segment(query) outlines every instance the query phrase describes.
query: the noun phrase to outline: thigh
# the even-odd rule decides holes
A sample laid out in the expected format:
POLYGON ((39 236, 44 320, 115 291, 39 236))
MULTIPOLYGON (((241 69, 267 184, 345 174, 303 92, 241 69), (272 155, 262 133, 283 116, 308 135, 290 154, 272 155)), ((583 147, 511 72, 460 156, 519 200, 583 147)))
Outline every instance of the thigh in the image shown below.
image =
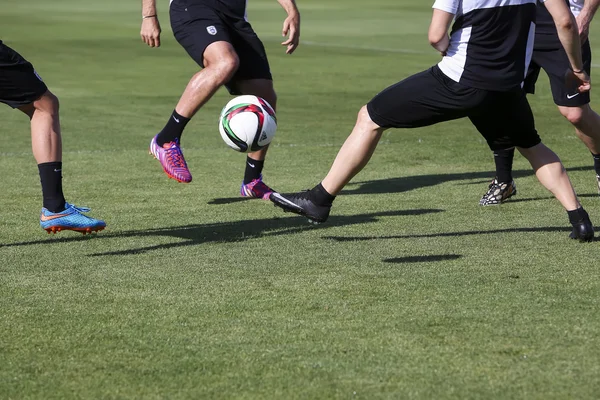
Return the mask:
POLYGON ((489 92, 489 96, 478 111, 468 117, 486 140, 491 150, 497 150, 515 147, 529 148, 541 143, 540 139, 535 128, 534 117, 524 91, 514 91, 510 92, 489 92))
POLYGON ((34 69, 33 65, 27 61, 18 53, 9 47, 0 42, 0 102, 4 103, 14 108, 18 108, 32 103, 45 93, 48 89, 34 69))
POLYGON ((236 19, 230 18, 228 22, 230 23, 231 42, 240 60, 239 67, 231 82, 233 89, 237 81, 248 80, 272 80, 272 77, 266 52, 263 43, 254 31, 251 25, 245 19, 236 19))
POLYGON ((427 70, 409 77, 394 85, 387 88, 374 97, 367 105, 369 115, 376 124, 383 128, 413 128, 431 125, 445 121, 466 117, 472 109, 477 107, 482 99, 482 95, 485 91, 464 86, 449 79, 436 66, 427 70))
MULTIPOLYGON (((562 47, 558 49, 545 51, 540 51, 539 63, 542 68, 548 74, 554 102, 558 106, 577 107, 590 103, 590 93, 579 93, 577 89, 578 85, 574 80, 570 79, 570 63, 564 50, 562 47)), ((584 68, 589 74, 591 69, 591 50, 587 41, 582 48, 582 54, 584 62, 584 68)))
POLYGON ((200 4, 190 5, 183 5, 178 2, 173 2, 170 7, 170 18, 172 30, 175 37, 178 42, 199 66, 204 67, 204 53, 207 47, 214 42, 223 41, 231 43, 231 39, 229 29, 222 19, 220 15, 213 9, 200 4))

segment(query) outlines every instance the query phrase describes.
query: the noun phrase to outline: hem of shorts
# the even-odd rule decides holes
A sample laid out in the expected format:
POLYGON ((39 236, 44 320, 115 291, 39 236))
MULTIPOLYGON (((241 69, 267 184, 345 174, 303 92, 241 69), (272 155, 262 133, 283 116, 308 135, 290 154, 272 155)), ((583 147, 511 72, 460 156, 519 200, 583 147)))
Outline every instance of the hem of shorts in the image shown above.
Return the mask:
POLYGON ((386 119, 373 110, 373 107, 371 102, 369 102, 366 107, 367 107, 367 111, 371 120, 380 127, 383 128, 390 128, 394 127, 394 124, 390 121, 386 119))
POLYGON ((555 105, 562 107, 573 107, 575 108, 584 106, 590 104, 591 100, 590 98, 587 99, 583 101, 579 101, 575 104, 574 104, 571 102, 570 104, 566 104, 566 102, 558 101, 555 99, 553 99, 555 105))

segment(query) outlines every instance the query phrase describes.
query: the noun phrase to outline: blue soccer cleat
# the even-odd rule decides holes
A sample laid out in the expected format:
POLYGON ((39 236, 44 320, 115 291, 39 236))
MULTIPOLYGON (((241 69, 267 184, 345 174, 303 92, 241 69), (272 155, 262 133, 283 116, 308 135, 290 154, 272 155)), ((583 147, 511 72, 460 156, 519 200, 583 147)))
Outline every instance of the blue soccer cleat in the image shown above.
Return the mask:
POLYGON ((40 219, 40 226, 49 233, 55 233, 64 230, 71 230, 80 232, 84 234, 103 230, 107 224, 104 221, 88 217, 82 214, 90 211, 90 209, 86 207, 78 207, 65 202, 65 210, 57 213, 50 212, 47 208, 42 208, 40 219))

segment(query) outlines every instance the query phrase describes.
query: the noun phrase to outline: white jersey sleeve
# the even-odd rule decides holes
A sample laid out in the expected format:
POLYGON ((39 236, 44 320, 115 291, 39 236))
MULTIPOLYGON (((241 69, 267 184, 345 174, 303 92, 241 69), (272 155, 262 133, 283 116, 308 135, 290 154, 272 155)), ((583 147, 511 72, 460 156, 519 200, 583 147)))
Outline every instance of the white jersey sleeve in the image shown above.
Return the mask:
POLYGON ((437 9, 456 15, 459 7, 462 2, 462 0, 436 0, 432 7, 432 8, 437 9))
POLYGON ((570 0, 570 6, 572 13, 576 16, 578 16, 582 9, 584 5, 584 1, 586 0, 570 0))

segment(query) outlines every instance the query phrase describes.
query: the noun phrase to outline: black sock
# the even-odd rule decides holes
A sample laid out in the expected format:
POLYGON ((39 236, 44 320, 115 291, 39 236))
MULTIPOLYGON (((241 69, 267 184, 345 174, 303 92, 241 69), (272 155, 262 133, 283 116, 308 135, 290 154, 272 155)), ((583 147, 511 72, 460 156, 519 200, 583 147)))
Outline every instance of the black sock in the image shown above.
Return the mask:
POLYGON ((264 160, 254 160, 248 156, 246 160, 246 164, 244 178, 244 184, 249 184, 252 180, 259 179, 261 175, 264 165, 264 160))
POLYGON ((156 141, 159 146, 162 146, 166 143, 175 141, 179 142, 184 129, 186 125, 190 120, 190 118, 187 118, 180 115, 174 110, 172 114, 167 123, 160 133, 156 136, 156 141))
POLYGON ((43 206, 51 212, 56 213, 65 210, 65 200, 62 189, 62 178, 61 174, 62 168, 62 162, 48 162, 39 164, 38 165, 39 173, 42 187, 43 201, 43 206))
POLYGON ((589 220, 589 216, 587 212, 582 207, 579 208, 571 211, 567 211, 570 223, 572 224, 581 223, 581 222, 589 220))
POLYGON ((597 175, 600 176, 600 154, 593 154, 592 152, 592 155, 594 159, 594 168, 597 175))
POLYGON ((496 177, 499 182, 510 182, 513 180, 512 173, 512 168, 514 153, 514 148, 509 149, 495 150, 494 153, 494 158, 496 166, 496 177))
POLYGON ((336 196, 332 195, 325 190, 321 183, 320 183, 312 189, 310 191, 311 198, 314 203, 318 205, 330 206, 334 200, 336 196))

